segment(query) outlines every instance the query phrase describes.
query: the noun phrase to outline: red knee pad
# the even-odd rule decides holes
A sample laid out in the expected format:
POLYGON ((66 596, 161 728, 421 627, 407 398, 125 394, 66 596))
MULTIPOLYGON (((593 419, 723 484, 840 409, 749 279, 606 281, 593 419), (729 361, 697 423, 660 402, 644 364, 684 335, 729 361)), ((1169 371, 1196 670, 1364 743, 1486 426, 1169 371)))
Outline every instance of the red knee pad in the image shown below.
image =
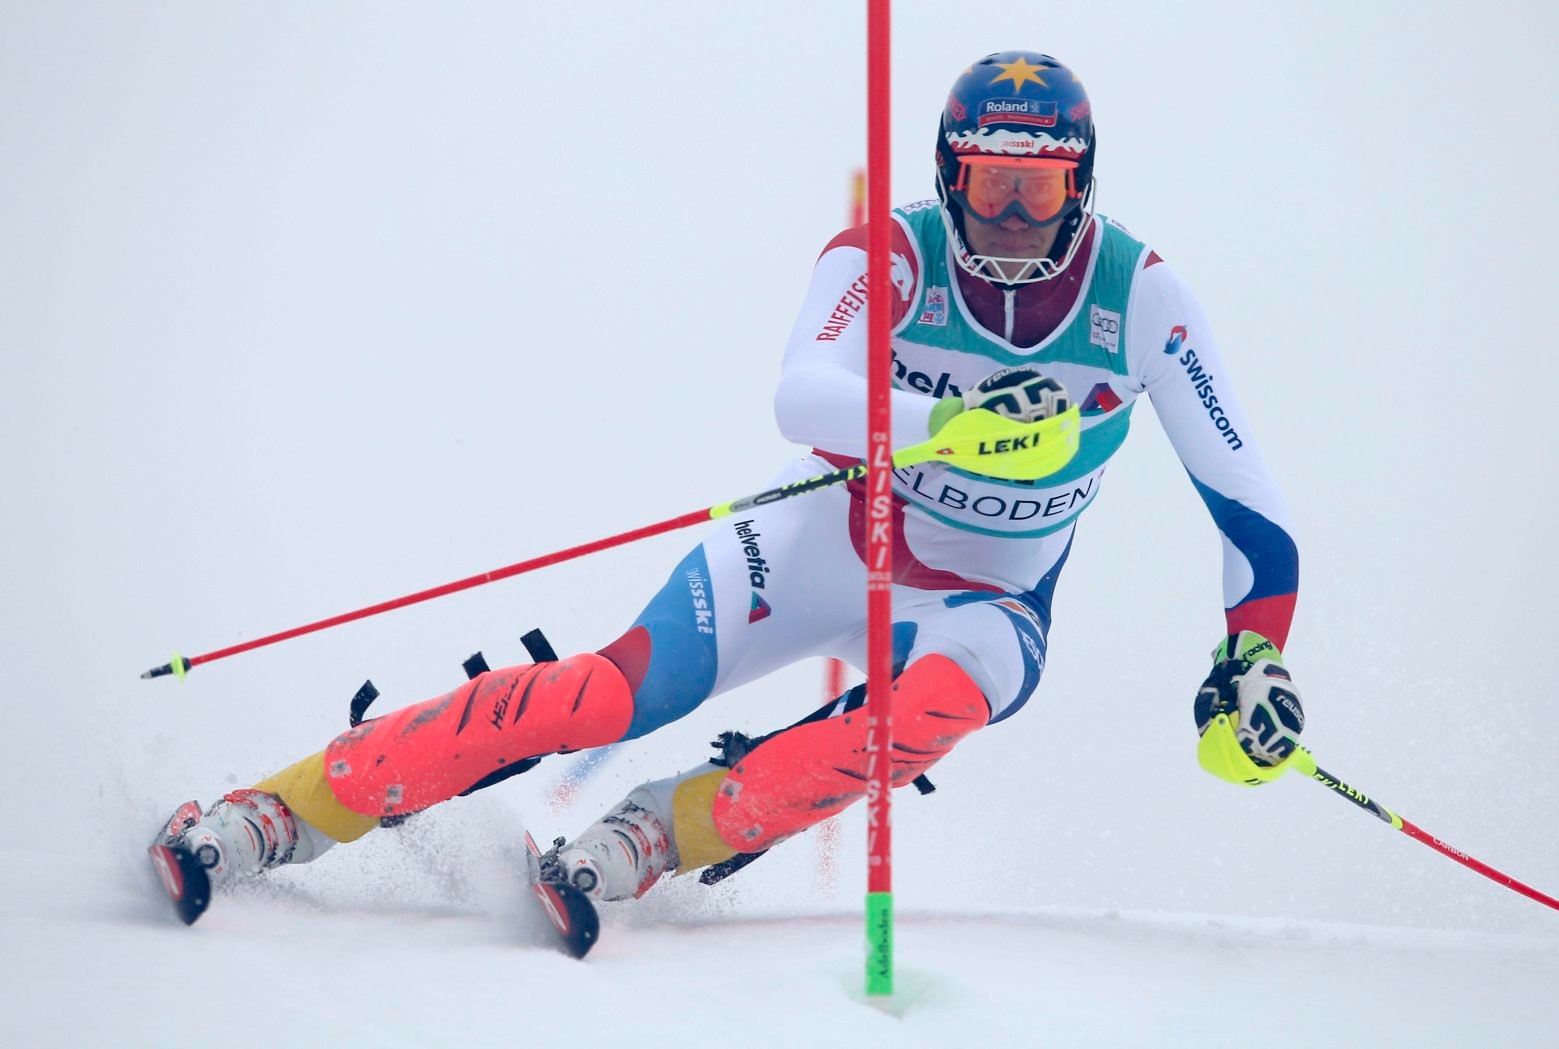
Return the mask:
MULTIPOLYGON (((863 707, 851 713, 797 726, 767 739, 731 769, 713 801, 713 821, 723 841, 740 852, 760 851, 843 810, 867 792, 866 711, 863 707)), ((894 787, 910 782, 942 758, 965 736, 989 722, 988 701, 968 675, 949 658, 929 654, 908 667, 893 684, 891 776, 894 787)))
POLYGON ((529 757, 586 749, 619 740, 628 729, 633 709, 632 694, 621 672, 609 660, 592 653, 554 662, 512 667, 485 673, 453 692, 363 723, 337 737, 325 750, 325 772, 333 795, 347 808, 366 815, 398 815, 422 810, 456 795, 505 766, 529 757))

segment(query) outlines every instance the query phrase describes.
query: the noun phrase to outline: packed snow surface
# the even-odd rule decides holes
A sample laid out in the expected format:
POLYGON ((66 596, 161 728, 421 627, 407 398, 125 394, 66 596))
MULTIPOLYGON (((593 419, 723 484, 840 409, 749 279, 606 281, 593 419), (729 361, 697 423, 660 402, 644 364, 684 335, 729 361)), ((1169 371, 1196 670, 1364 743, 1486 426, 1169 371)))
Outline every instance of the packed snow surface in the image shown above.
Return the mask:
POLYGON ((164 911, 146 871, 78 865, 70 853, 5 852, 6 986, 30 988, 9 1000, 0 1031, 12 1046, 508 1046, 588 1039, 594 1044, 797 1046, 1370 1046, 1549 1046, 1559 1020, 1559 946, 1551 938, 1049 907, 1008 911, 973 883, 968 911, 902 912, 897 920, 897 991, 887 1000, 864 997, 862 918, 833 905, 799 912, 733 904, 732 893, 681 882, 662 889, 670 900, 605 909, 602 940, 584 962, 557 954, 515 871, 520 856, 441 855, 408 827, 400 842, 376 855, 377 875, 358 863, 296 871, 220 898, 195 927, 185 928, 164 911))

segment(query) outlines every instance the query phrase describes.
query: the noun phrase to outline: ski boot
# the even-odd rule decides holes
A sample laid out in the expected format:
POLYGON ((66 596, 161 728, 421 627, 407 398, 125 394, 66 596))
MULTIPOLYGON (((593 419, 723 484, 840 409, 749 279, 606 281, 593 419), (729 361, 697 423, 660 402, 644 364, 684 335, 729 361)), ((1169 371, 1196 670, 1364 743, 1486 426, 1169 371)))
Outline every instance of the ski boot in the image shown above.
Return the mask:
POLYGON ((642 896, 676 861, 675 851, 665 824, 651 809, 635 801, 651 801, 638 790, 570 842, 555 846, 542 859, 542 877, 565 881, 595 900, 615 901, 642 896))
POLYGON ((532 890, 558 934, 562 948, 576 959, 584 957, 599 937, 599 918, 594 902, 600 900, 620 900, 640 896, 674 863, 674 852, 664 824, 652 810, 634 802, 636 797, 649 804, 654 799, 641 788, 590 827, 571 843, 561 837, 543 854, 528 831, 526 836, 532 890))
POLYGON ((191 800, 180 805, 149 848, 155 868, 181 920, 191 925, 208 906, 212 887, 236 877, 252 876, 288 863, 308 862, 324 852, 333 842, 296 817, 277 796, 253 789, 241 789, 227 794, 202 814, 199 804, 191 800))

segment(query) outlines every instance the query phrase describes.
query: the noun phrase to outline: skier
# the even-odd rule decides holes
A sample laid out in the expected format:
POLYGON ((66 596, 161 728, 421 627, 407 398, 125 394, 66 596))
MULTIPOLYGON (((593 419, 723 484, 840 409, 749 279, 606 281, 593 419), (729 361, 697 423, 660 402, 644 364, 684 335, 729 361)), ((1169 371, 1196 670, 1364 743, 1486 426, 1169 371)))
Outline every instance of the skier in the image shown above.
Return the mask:
MULTIPOLYGON (((1105 465, 1124 440, 1137 397, 1145 392, 1223 538, 1226 632, 1193 707, 1199 733, 1224 717, 1249 763, 1225 778, 1256 782, 1293 752, 1304 723, 1297 691, 1280 664, 1297 591, 1297 557, 1285 504, 1260 455, 1201 306, 1160 256, 1094 210, 1096 141, 1089 99, 1075 73, 1042 53, 1012 51, 981 58, 955 80, 942 114, 936 142, 936 197, 899 208, 892 217, 893 447, 922 443, 962 412, 981 407, 1025 421, 1081 408, 1080 450, 1061 471, 1030 480, 1002 480, 931 462, 894 471, 893 783, 914 781, 967 736, 1013 716, 1033 695, 1045 665, 1053 595, 1079 517, 1097 496, 1105 465)), ((447 694, 354 726, 317 753, 202 810, 192 801, 179 808, 158 840, 189 850, 216 882, 316 858, 333 845, 529 767, 527 759, 638 738, 686 715, 705 701, 804 657, 832 656, 865 666, 864 495, 859 481, 767 505, 710 529, 625 633, 594 653, 487 672, 447 694)), ((836 814, 865 794, 864 689, 853 689, 792 726, 755 739, 728 733, 721 755, 636 789, 607 815, 546 857, 543 872, 602 900, 641 896, 668 870, 688 871, 758 853, 836 814)), ((783 435, 812 450, 781 473, 780 484, 858 462, 866 450, 866 227, 843 231, 823 251, 786 350, 774 410, 783 435)))

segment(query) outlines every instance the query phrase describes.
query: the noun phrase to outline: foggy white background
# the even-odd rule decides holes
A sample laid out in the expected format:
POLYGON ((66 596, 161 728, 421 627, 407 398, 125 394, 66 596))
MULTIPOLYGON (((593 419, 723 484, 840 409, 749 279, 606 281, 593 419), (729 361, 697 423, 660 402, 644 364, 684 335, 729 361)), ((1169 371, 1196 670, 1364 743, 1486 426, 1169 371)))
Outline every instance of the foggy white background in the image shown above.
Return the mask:
MULTIPOLYGON (((751 493, 791 454, 769 412, 782 347, 816 254, 846 220, 850 170, 864 159, 864 4, 69 4, 0 2, 0 670, 7 703, 0 820, 15 906, 58 914, 64 936, 84 936, 48 862, 73 870, 72 889, 112 912, 155 826, 177 802, 247 784, 327 742, 363 677, 375 679, 384 710, 453 688, 462 658, 480 647, 495 666, 525 659, 517 636, 541 624, 561 653, 598 648, 628 624, 698 533, 681 533, 196 669, 186 682, 138 680, 147 667, 751 493)), ((991 6, 895 4, 894 200, 931 196, 933 132, 948 85, 971 59, 1011 47, 1052 52, 1084 78, 1099 126, 1099 207, 1156 248, 1202 297, 1265 453, 1293 505, 1301 558, 1301 597, 1287 657, 1307 703, 1307 740, 1323 766, 1460 848, 1550 893, 1559 891, 1553 653, 1556 307, 1548 268, 1556 226, 1554 12, 1539 3, 1289 5, 1102 3, 991 6)), ((1046 680, 1023 714, 969 741, 936 771, 937 795, 896 799, 896 895, 901 913, 1070 907, 1559 935, 1559 916, 1473 875, 1301 779, 1241 792, 1197 769, 1190 704, 1222 627, 1218 536, 1149 411, 1143 411, 1061 578, 1046 680)), ((811 662, 709 703, 687 721, 624 750, 561 818, 541 802, 559 761, 474 799, 285 876, 338 907, 437 894, 405 865, 419 834, 434 835, 447 869, 478 863, 520 828, 571 834, 637 782, 699 761, 715 731, 776 728, 818 704, 823 671, 811 662)), ((864 885, 859 813, 846 821, 836 884, 819 887, 813 843, 793 842, 716 893, 739 914, 851 912, 864 885)), ((712 894, 679 882, 649 912, 672 923, 712 894)))

